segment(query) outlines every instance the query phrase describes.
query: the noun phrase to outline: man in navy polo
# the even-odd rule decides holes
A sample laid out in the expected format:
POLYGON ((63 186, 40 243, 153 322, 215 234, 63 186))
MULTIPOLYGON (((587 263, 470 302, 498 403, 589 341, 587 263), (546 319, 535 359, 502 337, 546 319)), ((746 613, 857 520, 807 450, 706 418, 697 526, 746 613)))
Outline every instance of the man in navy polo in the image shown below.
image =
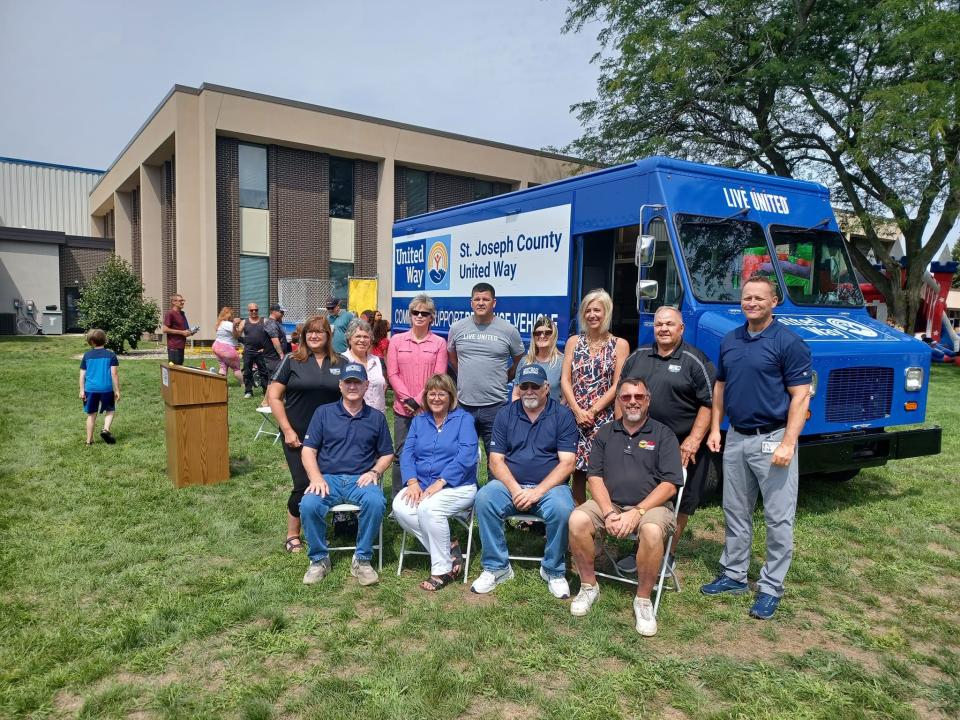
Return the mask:
POLYGON ((749 615, 759 619, 771 619, 779 604, 793 553, 793 529, 797 500, 798 472, 797 441, 805 421, 809 402, 811 377, 811 354, 804 341, 772 316, 778 301, 774 282, 766 276, 752 275, 741 288, 741 307, 748 322, 725 335, 721 343, 708 448, 719 453, 721 445, 720 425, 725 410, 730 422, 723 457, 724 484, 723 505, 726 525, 725 544, 720 560, 721 575, 700 589, 706 595, 746 593, 753 532, 752 517, 758 493, 762 494, 766 527, 766 558, 757 585, 758 591, 749 615))
POLYGON ((488 594, 499 584, 513 578, 504 532, 504 519, 511 514, 528 513, 544 518, 546 527, 546 546, 540 572, 551 593, 561 599, 569 597, 569 587, 565 577, 565 559, 568 541, 568 519, 575 506, 567 481, 574 468, 576 447, 579 436, 575 419, 570 410, 550 398, 547 374, 542 366, 534 364, 525 367, 516 378, 521 397, 498 411, 492 433, 489 462, 491 479, 477 494, 475 504, 482 545, 482 572, 471 588, 474 593, 488 594))
POLYGON ((300 504, 301 519, 309 550, 310 565, 303 579, 304 584, 315 584, 330 572, 331 567, 326 540, 325 516, 333 506, 343 502, 360 506, 356 549, 351 566, 351 574, 356 577, 361 585, 373 585, 380 578, 370 563, 373 553, 373 544, 386 509, 386 501, 379 483, 383 474, 390 466, 393 458, 392 443, 385 416, 379 411, 366 405, 363 398, 368 386, 366 370, 362 364, 348 363, 341 372, 339 385, 342 397, 340 401, 320 406, 314 413, 303 440, 302 462, 310 483, 300 504))

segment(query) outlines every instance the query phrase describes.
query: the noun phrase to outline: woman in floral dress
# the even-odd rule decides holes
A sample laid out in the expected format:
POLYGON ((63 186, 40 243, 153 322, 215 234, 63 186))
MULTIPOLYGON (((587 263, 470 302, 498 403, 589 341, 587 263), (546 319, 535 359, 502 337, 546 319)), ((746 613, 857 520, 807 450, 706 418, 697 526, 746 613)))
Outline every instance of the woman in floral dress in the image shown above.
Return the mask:
POLYGON ((574 472, 572 492, 577 506, 586 501, 586 476, 592 439, 599 427, 613 419, 616 388, 622 368, 629 351, 628 343, 624 339, 613 336, 609 330, 612 313, 612 299, 606 291, 599 289, 590 292, 581 301, 579 314, 582 333, 569 338, 566 345, 561 381, 563 395, 574 414, 580 433, 576 456, 576 468, 574 472))

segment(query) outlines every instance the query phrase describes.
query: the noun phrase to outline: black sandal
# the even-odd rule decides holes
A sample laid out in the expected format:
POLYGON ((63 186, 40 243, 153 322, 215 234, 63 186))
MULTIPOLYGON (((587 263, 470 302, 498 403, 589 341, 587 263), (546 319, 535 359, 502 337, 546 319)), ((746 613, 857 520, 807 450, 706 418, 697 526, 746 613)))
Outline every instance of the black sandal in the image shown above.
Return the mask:
POLYGON ((458 542, 454 541, 451 546, 452 566, 451 570, 449 574, 454 575, 457 579, 462 573, 465 565, 463 554, 458 542))
POLYGON ((456 581, 458 576, 451 572, 436 576, 431 576, 425 580, 420 584, 420 588, 425 591, 431 592, 435 592, 456 581))
POLYGON ((285 549, 287 553, 300 553, 303 549, 303 543, 298 536, 289 536, 285 543, 285 549))

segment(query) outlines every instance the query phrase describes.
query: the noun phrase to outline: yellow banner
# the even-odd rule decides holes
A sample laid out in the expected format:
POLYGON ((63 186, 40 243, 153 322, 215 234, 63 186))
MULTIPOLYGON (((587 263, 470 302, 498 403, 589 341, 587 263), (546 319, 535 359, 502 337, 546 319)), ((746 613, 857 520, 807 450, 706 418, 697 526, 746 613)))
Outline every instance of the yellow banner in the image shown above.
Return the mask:
POLYGON ((348 278, 348 294, 349 301, 348 306, 348 310, 358 316, 362 312, 366 310, 377 310, 378 281, 374 278, 348 278))

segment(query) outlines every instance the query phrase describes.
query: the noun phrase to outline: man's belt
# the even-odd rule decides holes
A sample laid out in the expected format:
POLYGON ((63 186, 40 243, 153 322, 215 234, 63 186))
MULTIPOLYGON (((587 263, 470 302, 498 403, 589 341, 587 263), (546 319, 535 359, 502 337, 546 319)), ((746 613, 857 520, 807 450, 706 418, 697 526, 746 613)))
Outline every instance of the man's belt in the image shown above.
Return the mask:
POLYGON ((781 421, 780 422, 776 422, 754 428, 741 428, 734 426, 733 428, 738 434, 745 435, 763 435, 777 431, 786 427, 786 423, 781 421))

